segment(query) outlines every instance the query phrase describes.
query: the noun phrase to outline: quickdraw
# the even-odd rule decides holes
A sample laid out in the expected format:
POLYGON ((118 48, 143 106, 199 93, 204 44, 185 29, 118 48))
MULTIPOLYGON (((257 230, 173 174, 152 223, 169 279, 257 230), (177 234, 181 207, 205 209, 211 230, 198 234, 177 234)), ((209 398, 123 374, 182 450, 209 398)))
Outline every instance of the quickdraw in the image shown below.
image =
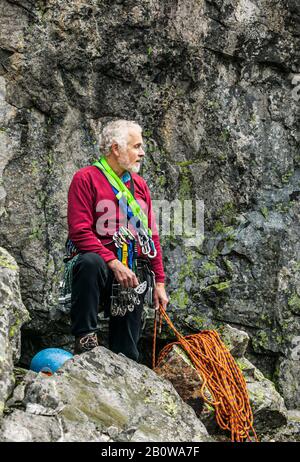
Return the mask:
POLYGON ((132 234, 128 228, 122 227, 119 230, 114 233, 113 238, 114 243, 117 248, 122 248, 123 244, 130 244, 130 241, 134 241, 135 239, 134 235, 132 234))
POLYGON ((141 304, 141 300, 140 295, 144 294, 147 289, 147 282, 145 281, 135 288, 122 288, 120 284, 116 283, 112 284, 111 307, 111 316, 125 316, 127 311, 131 312, 137 307, 141 304))
POLYGON ((147 257, 152 258, 156 257, 157 253, 153 240, 147 235, 145 230, 140 228, 137 235, 138 237, 139 244, 141 248, 143 254, 149 256, 147 257))
MULTIPOLYGON (((148 228, 148 219, 133 195, 109 165, 104 156, 101 156, 99 160, 93 164, 95 166, 105 175, 117 197, 120 206, 134 228, 136 232, 142 253, 152 259, 156 257, 157 253, 154 242, 152 238, 152 232, 150 228, 148 228)), ((122 245, 122 241, 127 241, 127 237, 133 236, 131 232, 126 228, 123 227, 114 234, 113 240, 119 249, 122 245), (123 228, 131 235, 126 235, 121 231, 123 228)))

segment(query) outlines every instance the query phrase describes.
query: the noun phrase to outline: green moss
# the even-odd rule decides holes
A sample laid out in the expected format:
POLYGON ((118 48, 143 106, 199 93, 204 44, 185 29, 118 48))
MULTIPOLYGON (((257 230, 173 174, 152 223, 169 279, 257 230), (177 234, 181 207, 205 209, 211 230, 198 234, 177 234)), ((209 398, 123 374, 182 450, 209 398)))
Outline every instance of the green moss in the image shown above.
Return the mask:
POLYGON ((15 336, 17 330, 16 326, 12 326, 9 331, 9 337, 12 338, 15 336))
POLYGON ((46 192, 42 190, 43 191, 38 191, 37 196, 37 203, 39 207, 39 208, 43 208, 44 207, 47 196, 47 194, 46 192))
POLYGON ((13 270, 17 270, 18 268, 17 266, 12 264, 4 257, 0 257, 0 267, 7 268, 13 270))
POLYGON ((224 226, 222 222, 220 221, 216 221, 215 226, 214 224, 213 232, 218 233, 216 234, 222 233, 224 226))
POLYGON ((188 253, 186 257, 186 262, 182 265, 181 270, 179 274, 179 282, 184 282, 187 276, 188 277, 192 277, 195 275, 194 264, 194 258, 193 254, 189 253, 188 253))
POLYGON ((148 138, 153 136, 153 130, 149 129, 147 129, 143 131, 143 137, 147 139, 148 138))
POLYGON ((300 261, 298 261, 294 263, 293 268, 295 272, 299 272, 300 270, 300 261))
POLYGON ((234 234, 234 229, 233 225, 236 225, 236 218, 237 210, 235 204, 231 202, 225 202, 221 208, 217 210, 217 219, 214 226, 213 231, 218 234, 234 234))
POLYGON ((179 288, 179 289, 171 293, 170 298, 170 302, 180 309, 185 309, 188 303, 189 299, 188 295, 187 294, 183 288, 179 288))
POLYGON ((205 319, 199 316, 194 316, 192 317, 194 322, 195 322, 197 328, 202 329, 205 324, 205 319))
POLYGON ((215 413, 215 410, 212 406, 205 402, 204 405, 205 408, 209 411, 215 413))
POLYGON ((41 240, 42 240, 43 235, 43 231, 40 226, 36 226, 34 227, 33 227, 30 236, 29 234, 29 239, 32 240, 36 240, 34 239, 41 240))
POLYGON ((208 286, 203 289, 204 291, 208 291, 212 289, 214 289, 218 291, 219 292, 229 289, 231 284, 231 281, 227 280, 219 283, 212 284, 208 286))
POLYGON ((180 167, 186 167, 195 163, 196 162, 198 162, 194 160, 190 160, 188 161, 184 161, 176 162, 176 165, 180 167))
POLYGON ((208 261, 203 264, 201 269, 203 269, 206 274, 209 273, 214 273, 216 272, 218 268, 216 264, 208 261))
POLYGON ((257 123, 256 114, 254 113, 253 112, 250 118, 250 124, 252 125, 256 125, 257 123))
POLYGON ((178 289, 174 291, 170 294, 170 302, 175 304, 179 309, 185 309, 189 302, 189 297, 184 287, 186 279, 188 278, 194 282, 196 282, 198 275, 195 270, 194 261, 194 257, 193 253, 187 253, 184 261, 181 266, 178 276, 178 289))
POLYGON ((226 202, 223 206, 221 210, 221 214, 226 217, 228 218, 232 218, 236 212, 236 209, 235 205, 231 202, 226 202))
POLYGON ((271 327, 273 324, 272 320, 269 315, 268 315, 264 313, 260 316, 260 319, 265 326, 271 327))
POLYGON ((167 391, 163 391, 163 398, 164 400, 163 407, 166 413, 172 417, 175 417, 178 413, 178 406, 175 402, 173 397, 167 391))
POLYGON ((220 139, 224 142, 228 142, 228 141, 230 137, 230 130, 227 126, 220 134, 220 139))
POLYGON ((293 200, 288 202, 281 202, 277 204, 276 203, 275 209, 277 212, 284 213, 289 213, 294 204, 293 200))
POLYGON ((225 265, 227 269, 230 273, 233 273, 234 269, 233 265, 231 261, 225 258, 223 260, 225 265))
POLYGON ((293 171, 290 171, 288 172, 282 176, 282 181, 285 185, 286 184, 289 182, 290 178, 293 174, 293 171))
POLYGON ((11 338, 15 337, 18 333, 22 325, 23 321, 22 319, 17 319, 14 324, 10 327, 9 332, 9 337, 11 338))
POLYGON ((216 260, 220 253, 219 252, 217 248, 218 247, 214 247, 214 248, 210 256, 211 261, 212 260, 216 260))
POLYGON ((209 100, 207 103, 207 107, 214 110, 218 110, 220 107, 220 105, 218 101, 216 100, 209 100))
POLYGON ((47 168, 46 171, 49 175, 50 174, 53 172, 54 158, 54 153, 50 150, 49 150, 46 157, 47 168))
POLYGON ((150 57, 151 56, 153 52, 153 49, 150 45, 147 49, 147 55, 150 57))
POLYGON ((180 200, 189 199, 191 199, 192 195, 191 192, 192 184, 191 179, 191 175, 189 170, 188 167, 183 167, 181 171, 181 174, 179 178, 179 191, 178 196, 180 200))
POLYGON ((37 175, 39 170, 38 169, 38 161, 35 159, 34 158, 31 162, 31 171, 32 175, 37 175))
POLYGON ((262 330, 260 330, 256 335, 252 337, 252 344, 255 350, 256 349, 268 349, 269 345, 269 340, 268 336, 266 332, 262 330))
POLYGON ((217 156, 220 161, 223 161, 227 159, 227 155, 225 153, 221 152, 217 155, 217 156))
POLYGON ((161 188, 164 188, 165 184, 166 186, 167 180, 165 176, 160 176, 156 178, 156 180, 158 184, 161 188))
POLYGON ((268 219, 269 213, 269 211, 267 207, 264 206, 260 208, 260 212, 261 212, 265 219, 268 219))
POLYGON ((258 407, 265 401, 265 395, 261 389, 256 388, 254 391, 252 388, 249 392, 250 401, 253 403, 255 403, 255 406, 258 407))
POLYGON ((232 236, 234 232, 234 228, 231 226, 225 226, 222 221, 217 221, 214 226, 213 231, 218 234, 226 234, 230 233, 232 236))
POLYGON ((294 293, 290 299, 288 301, 288 305, 292 310, 296 312, 300 312, 300 298, 297 293, 294 293))
POLYGON ((249 365, 245 362, 244 363, 243 358, 235 358, 235 360, 237 364, 241 371, 243 371, 247 369, 248 369, 249 365))

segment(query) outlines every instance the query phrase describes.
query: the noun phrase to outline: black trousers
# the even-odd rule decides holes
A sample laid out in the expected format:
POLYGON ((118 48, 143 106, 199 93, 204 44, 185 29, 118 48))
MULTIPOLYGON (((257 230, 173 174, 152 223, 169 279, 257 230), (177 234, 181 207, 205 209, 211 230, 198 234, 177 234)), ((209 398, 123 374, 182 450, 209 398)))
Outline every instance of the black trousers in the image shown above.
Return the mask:
MULTIPOLYGON (((98 254, 90 252, 88 253, 80 254, 74 266, 73 271, 71 303, 71 331, 74 336, 78 336, 97 331, 97 316, 100 305, 104 306, 105 315, 109 315, 109 309, 111 289, 113 280, 113 274, 104 261, 98 254)), ((110 316, 109 323, 109 348, 116 353, 122 353, 133 360, 138 361, 139 353, 137 345, 141 334, 142 314, 143 307, 142 303, 131 312, 127 312, 125 316, 110 316)))

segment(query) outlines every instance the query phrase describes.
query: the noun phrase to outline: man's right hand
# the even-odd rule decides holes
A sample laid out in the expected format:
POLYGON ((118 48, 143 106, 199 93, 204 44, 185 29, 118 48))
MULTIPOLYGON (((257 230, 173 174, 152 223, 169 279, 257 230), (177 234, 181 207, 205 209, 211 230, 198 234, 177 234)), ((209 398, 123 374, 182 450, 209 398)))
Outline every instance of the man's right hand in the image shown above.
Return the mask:
POLYGON ((134 272, 127 267, 121 262, 117 259, 116 259, 109 261, 107 264, 109 268, 113 271, 115 277, 118 282, 123 288, 127 288, 131 287, 134 288, 138 286, 139 282, 134 272))

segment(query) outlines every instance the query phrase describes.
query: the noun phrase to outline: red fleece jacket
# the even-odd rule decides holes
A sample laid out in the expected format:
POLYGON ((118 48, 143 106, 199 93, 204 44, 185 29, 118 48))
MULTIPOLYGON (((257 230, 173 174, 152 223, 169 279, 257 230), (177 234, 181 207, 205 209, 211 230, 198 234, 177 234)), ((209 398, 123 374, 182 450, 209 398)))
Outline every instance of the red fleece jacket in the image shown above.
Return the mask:
MULTIPOLYGON (((89 166, 81 169, 75 173, 70 186, 68 196, 68 217, 69 237, 80 252, 93 252, 98 254, 107 262, 116 258, 117 251, 112 239, 114 232, 119 229, 120 222, 122 219, 121 225, 128 226, 133 232, 133 228, 127 224, 127 219, 119 208, 118 201, 110 184, 102 172, 96 166, 89 166)), ((157 255, 154 259, 149 259, 151 267, 155 274, 156 282, 164 282, 164 273, 161 248, 153 211, 149 188, 143 178, 133 172, 134 192, 135 198, 142 208, 148 217, 148 225, 154 235, 152 237, 157 251, 157 255)), ((124 184, 130 189, 130 180, 124 184)), ((142 255, 139 248, 139 255, 142 255)))

